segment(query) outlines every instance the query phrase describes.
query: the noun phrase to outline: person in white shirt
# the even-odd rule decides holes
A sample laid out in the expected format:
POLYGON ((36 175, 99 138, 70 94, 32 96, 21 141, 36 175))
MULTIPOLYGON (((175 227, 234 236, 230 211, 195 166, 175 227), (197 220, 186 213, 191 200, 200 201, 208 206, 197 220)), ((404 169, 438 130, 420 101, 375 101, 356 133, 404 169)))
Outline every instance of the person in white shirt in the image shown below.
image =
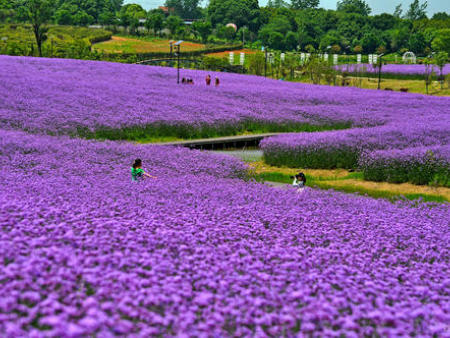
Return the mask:
POLYGON ((306 185, 306 177, 304 173, 301 172, 290 178, 294 179, 294 180, 292 185, 297 188, 298 193, 299 192, 303 191, 306 185))

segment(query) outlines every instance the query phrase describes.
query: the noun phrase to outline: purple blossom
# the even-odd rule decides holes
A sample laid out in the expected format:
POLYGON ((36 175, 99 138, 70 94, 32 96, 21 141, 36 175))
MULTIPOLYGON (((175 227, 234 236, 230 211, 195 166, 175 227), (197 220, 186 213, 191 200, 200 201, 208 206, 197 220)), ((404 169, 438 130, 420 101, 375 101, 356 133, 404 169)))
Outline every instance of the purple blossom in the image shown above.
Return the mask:
POLYGON ((346 336, 378 335, 389 336, 445 336, 449 316, 449 205, 412 205, 326 191, 307 190, 302 194, 240 179, 246 167, 232 158, 183 149, 109 142, 98 142, 52 136, 39 136, 17 131, 0 131, 0 332, 7 336, 62 337, 130 335, 134 337, 163 336, 297 336, 301 335, 346 336), (146 169, 159 178, 132 184, 128 165, 138 156, 142 158, 146 169))

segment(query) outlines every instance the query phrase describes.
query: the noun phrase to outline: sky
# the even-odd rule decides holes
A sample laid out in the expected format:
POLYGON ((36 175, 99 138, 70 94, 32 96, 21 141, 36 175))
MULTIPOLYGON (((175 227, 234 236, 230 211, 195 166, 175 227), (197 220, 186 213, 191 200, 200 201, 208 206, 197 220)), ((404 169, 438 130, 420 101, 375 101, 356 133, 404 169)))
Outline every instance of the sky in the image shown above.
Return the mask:
MULTIPOLYGON (((372 14, 379 14, 385 12, 389 13, 393 13, 394 9, 397 4, 401 3, 404 10, 408 7, 412 0, 366 0, 366 1, 372 9, 372 14)), ((428 5, 427 12, 428 16, 432 16, 435 12, 445 12, 450 13, 450 0, 428 0, 428 5)), ((150 9, 155 8, 164 4, 165 0, 125 0, 124 3, 137 3, 142 5, 146 10, 150 9)), ((331 9, 335 9, 337 0, 321 0, 320 7, 331 9)), ((263 6, 267 3, 268 0, 259 0, 260 5, 263 6)), ((208 0, 203 0, 203 3, 206 4, 208 0)))

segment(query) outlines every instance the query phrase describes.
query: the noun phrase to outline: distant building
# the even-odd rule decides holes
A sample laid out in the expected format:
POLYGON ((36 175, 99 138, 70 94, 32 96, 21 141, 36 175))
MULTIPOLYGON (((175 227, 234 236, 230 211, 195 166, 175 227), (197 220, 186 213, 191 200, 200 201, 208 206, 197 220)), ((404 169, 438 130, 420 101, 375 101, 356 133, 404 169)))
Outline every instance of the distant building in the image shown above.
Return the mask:
POLYGON ((175 9, 170 7, 164 6, 160 6, 158 7, 166 16, 174 13, 175 9))

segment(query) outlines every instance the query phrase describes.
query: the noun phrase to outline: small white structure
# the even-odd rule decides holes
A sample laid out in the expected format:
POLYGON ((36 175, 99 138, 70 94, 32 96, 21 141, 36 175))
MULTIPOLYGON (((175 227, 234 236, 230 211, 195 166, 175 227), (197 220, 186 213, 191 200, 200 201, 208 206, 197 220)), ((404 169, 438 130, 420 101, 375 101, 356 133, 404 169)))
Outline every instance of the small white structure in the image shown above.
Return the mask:
POLYGON ((374 55, 370 54, 368 56, 368 62, 369 64, 373 64, 373 56, 374 55))
POLYGON ((328 60, 328 55, 326 52, 323 56, 324 61, 327 62, 328 60))
POLYGON ((335 54, 333 56, 333 64, 336 65, 338 64, 338 56, 339 55, 335 54))
POLYGON ((415 64, 416 62, 416 57, 414 53, 410 51, 406 52, 405 52, 402 57, 402 61, 405 63, 410 63, 415 64))
POLYGON ((378 59, 378 55, 377 54, 373 54, 373 64, 375 64, 376 66, 378 59))
POLYGON ((245 53, 241 52, 240 55, 240 65, 243 66, 245 62, 245 53))
POLYGON ((357 54, 357 64, 361 64, 362 60, 362 55, 361 54, 357 54))
POLYGON ((280 59, 282 63, 283 62, 285 61, 285 53, 281 53, 280 55, 280 59))
POLYGON ((230 52, 229 55, 229 61, 232 66, 234 63, 234 52, 230 52))

